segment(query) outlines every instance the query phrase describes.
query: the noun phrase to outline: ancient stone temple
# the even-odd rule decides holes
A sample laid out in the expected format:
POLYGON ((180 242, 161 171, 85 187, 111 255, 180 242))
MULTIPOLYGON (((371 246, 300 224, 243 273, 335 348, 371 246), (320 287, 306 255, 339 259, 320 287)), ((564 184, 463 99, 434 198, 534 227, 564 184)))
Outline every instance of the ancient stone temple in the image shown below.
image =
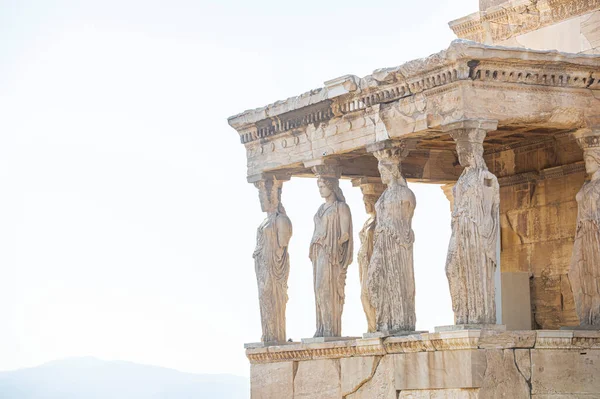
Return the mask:
POLYGON ((600 0, 523 0, 507 2, 480 0, 480 11, 449 24, 459 38, 442 52, 392 68, 380 69, 363 78, 348 75, 325 82, 324 87, 228 118, 247 150, 248 181, 256 185, 266 218, 257 231, 255 258, 263 332, 262 343, 247 345, 253 399, 544 398, 600 398, 600 0), (448 246, 446 270, 456 324, 425 332, 415 331, 413 243, 412 216, 419 201, 406 182, 441 183, 452 212, 452 236, 448 246), (323 201, 314 218, 315 228, 310 247, 316 307, 315 335, 300 342, 286 342, 287 279, 291 263, 287 250, 294 221, 287 217, 280 195, 291 176, 312 177, 323 201), (355 261, 360 269, 361 298, 368 326, 363 337, 342 338, 341 320, 344 304, 347 267, 355 261), (347 178, 362 191, 369 218, 363 226, 353 226, 351 212, 338 181, 347 178), (353 246, 359 246, 358 259, 353 259, 353 246), (356 228, 360 241, 353 241, 356 228))

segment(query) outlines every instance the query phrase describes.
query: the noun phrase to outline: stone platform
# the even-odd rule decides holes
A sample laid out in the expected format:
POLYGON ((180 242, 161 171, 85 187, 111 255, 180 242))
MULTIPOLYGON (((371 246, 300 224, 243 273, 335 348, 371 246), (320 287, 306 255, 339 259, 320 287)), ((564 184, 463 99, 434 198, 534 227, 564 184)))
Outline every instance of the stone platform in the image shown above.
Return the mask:
POLYGON ((528 398, 549 399, 600 398, 600 331, 562 330, 512 331, 508 332, 494 331, 464 330, 458 331, 418 334, 402 337, 360 339, 310 344, 294 343, 283 346, 247 349, 246 354, 251 363, 251 381, 252 399, 423 399, 528 398))

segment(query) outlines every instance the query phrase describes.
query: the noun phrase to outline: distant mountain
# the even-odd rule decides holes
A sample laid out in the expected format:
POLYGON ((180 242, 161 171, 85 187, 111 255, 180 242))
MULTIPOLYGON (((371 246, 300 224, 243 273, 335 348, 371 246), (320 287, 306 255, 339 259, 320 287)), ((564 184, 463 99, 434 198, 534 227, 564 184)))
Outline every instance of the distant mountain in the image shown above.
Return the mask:
POLYGON ((105 361, 87 357, 62 360, 47 363, 38 367, 7 372, 0 372, 0 398, 5 399, 246 399, 250 397, 249 382, 246 378, 232 375, 202 375, 179 372, 175 370, 120 361, 105 361))

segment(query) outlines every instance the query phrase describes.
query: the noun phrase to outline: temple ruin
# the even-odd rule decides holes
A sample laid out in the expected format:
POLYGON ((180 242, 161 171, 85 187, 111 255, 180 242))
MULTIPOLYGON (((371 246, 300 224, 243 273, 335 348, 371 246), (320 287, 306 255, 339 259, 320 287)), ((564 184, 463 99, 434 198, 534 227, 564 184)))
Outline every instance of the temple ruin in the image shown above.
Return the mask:
POLYGON ((257 185, 262 209, 268 216, 258 230, 255 259, 263 333, 261 343, 248 345, 253 399, 465 398, 600 398, 600 0, 524 0, 507 2, 480 0, 480 11, 449 24, 458 37, 445 51, 392 68, 379 69, 364 78, 348 75, 325 82, 324 87, 228 118, 246 149, 248 181, 257 185), (405 182, 441 183, 452 208, 452 232, 446 267, 455 320, 454 326, 441 326, 432 332, 415 332, 412 217, 416 198, 405 182), (281 193, 291 176, 316 177, 323 204, 317 211, 310 253, 315 273, 316 334, 299 342, 286 342, 285 309, 290 261, 287 248, 293 225, 281 203, 281 193), (354 246, 358 246, 362 301, 368 326, 363 337, 346 339, 341 332, 345 279, 354 246), (362 190, 369 218, 364 226, 354 226, 338 179, 349 179, 362 190), (353 230, 360 230, 360 242, 354 242, 353 230))

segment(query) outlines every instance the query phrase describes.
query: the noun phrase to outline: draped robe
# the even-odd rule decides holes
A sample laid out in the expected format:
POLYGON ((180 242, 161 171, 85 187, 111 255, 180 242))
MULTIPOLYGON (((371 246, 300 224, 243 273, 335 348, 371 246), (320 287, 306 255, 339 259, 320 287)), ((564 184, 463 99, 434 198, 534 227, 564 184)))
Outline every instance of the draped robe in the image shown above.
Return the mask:
POLYGON ((577 227, 569 273, 569 278, 573 292, 578 317, 581 325, 594 326, 600 326, 600 179, 585 182, 576 197, 578 205, 577 227))
POLYGON ((368 328, 368 332, 372 332, 376 331, 376 321, 375 310, 370 303, 368 291, 368 272, 370 260, 372 256, 374 243, 374 236, 376 223, 376 219, 375 215, 369 215, 368 218, 359 234, 361 245, 358 253, 359 273, 359 279, 361 283, 361 300, 367 320, 368 328))
POLYGON ((497 261, 497 246, 499 222, 499 186, 496 177, 485 168, 466 167, 453 189, 454 205, 452 216, 452 234, 449 246, 446 269, 456 324, 496 324, 494 275, 497 261))
POLYGON ((291 232, 291 222, 285 214, 275 213, 267 217, 257 230, 257 244, 253 256, 255 260, 255 269, 257 278, 262 330, 262 342, 286 342, 286 327, 285 312, 288 299, 287 292, 287 284, 290 268, 287 247, 281 247, 279 241, 278 222, 287 224, 291 232))
POLYGON ((414 331, 416 322, 415 305, 415 286, 413 260, 413 251, 414 235, 411 224, 416 202, 414 194, 406 185, 400 184, 390 185, 375 204, 377 219, 375 233, 373 253, 369 266, 368 286, 370 302, 375 309, 377 330, 383 332, 414 331))
POLYGON ((317 329, 314 337, 341 337, 341 319, 345 296, 345 285, 347 269, 352 260, 353 246, 351 224, 349 231, 349 240, 340 245, 339 240, 343 234, 341 226, 340 215, 342 208, 349 214, 350 210, 346 203, 339 201, 322 204, 314 218, 315 228, 310 247, 310 258, 313 264, 315 300, 316 308, 316 321, 317 329))

